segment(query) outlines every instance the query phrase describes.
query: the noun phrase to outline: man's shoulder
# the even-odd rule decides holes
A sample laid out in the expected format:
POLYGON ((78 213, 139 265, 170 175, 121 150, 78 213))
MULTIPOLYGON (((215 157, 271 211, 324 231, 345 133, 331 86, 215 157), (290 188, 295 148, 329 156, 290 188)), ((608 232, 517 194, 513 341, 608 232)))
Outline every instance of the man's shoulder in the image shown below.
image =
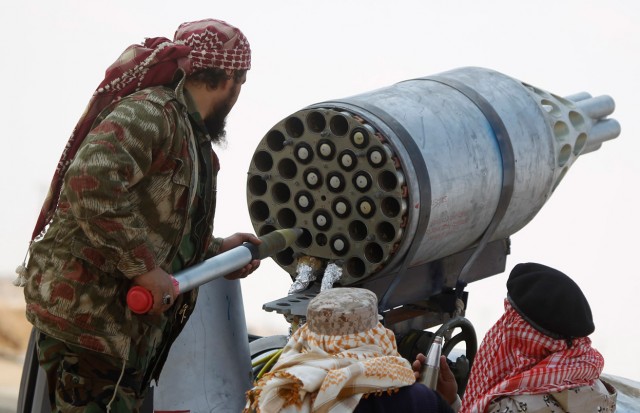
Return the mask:
POLYGON ((140 90, 124 98, 123 100, 128 100, 134 102, 149 102, 165 106, 169 103, 173 102, 178 103, 177 96, 175 90, 165 86, 155 86, 140 90))
POLYGON ((584 412, 615 412, 616 396, 615 390, 611 391, 598 379, 594 384, 575 387, 556 392, 545 393, 541 394, 522 394, 505 396, 492 400, 488 410, 489 413, 494 413, 506 411, 521 411, 525 408, 527 412, 538 413, 579 411, 584 412))
POLYGON ((173 128, 176 123, 182 123, 179 119, 185 119, 186 109, 179 101, 174 90, 168 87, 159 86, 146 88, 128 95, 106 107, 95 120, 94 128, 106 121, 103 125, 101 131, 107 130, 112 132, 109 125, 116 124, 119 130, 136 129, 140 127, 144 127, 169 125, 173 128))
POLYGON ((129 119, 138 122, 145 119, 153 123, 157 119, 171 117, 178 117, 184 108, 177 97, 175 90, 164 86, 157 86, 143 89, 126 96, 111 105, 102 112, 98 119, 100 121, 114 112, 118 113, 119 119, 129 119))

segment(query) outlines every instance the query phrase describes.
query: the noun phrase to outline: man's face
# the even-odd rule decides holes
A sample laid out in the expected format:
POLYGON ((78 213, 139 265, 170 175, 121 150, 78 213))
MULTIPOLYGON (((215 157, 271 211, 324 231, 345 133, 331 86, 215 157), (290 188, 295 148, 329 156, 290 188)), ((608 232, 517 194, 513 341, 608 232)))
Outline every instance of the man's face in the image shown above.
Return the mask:
POLYGON ((206 118, 204 120, 205 125, 214 143, 224 143, 226 134, 225 128, 226 124, 226 118, 235 104, 239 96, 242 86, 246 80, 246 72, 243 77, 237 81, 232 78, 227 81, 228 83, 224 85, 223 91, 225 92, 225 97, 212 108, 212 113, 206 118))

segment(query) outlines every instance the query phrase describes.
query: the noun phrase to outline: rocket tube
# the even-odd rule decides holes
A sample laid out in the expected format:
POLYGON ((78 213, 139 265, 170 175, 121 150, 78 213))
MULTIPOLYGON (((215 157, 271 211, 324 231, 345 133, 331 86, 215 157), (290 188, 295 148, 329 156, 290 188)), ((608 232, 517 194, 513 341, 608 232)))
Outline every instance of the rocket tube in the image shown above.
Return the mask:
POLYGON ((438 377, 439 375, 440 358, 442 351, 443 336, 435 336, 426 357, 426 361, 421 370, 419 381, 426 386, 434 390, 437 388, 438 377))
MULTIPOLYGON (((288 228, 274 231, 261 237, 261 245, 246 243, 212 257, 200 263, 178 272, 173 278, 176 294, 184 293, 208 282, 226 275, 245 266, 255 259, 264 259, 289 247, 302 233, 302 228, 288 228)), ((127 304, 133 313, 143 314, 149 311, 153 305, 153 297, 148 290, 140 286, 133 286, 127 294, 127 304)))

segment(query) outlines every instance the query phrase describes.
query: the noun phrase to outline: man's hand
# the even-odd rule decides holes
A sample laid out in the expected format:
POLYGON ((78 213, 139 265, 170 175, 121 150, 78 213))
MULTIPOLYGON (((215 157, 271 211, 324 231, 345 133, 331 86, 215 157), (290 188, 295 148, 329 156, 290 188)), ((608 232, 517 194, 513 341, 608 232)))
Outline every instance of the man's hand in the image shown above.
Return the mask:
POLYGON ((170 308, 174 302, 176 297, 176 291, 171 276, 159 267, 144 274, 136 276, 133 280, 133 284, 143 287, 152 293, 153 301, 153 307, 149 310, 147 314, 156 315, 160 314, 170 308), (168 304, 163 303, 163 297, 168 294, 170 297, 168 304))
MULTIPOLYGON (((442 355, 440 358, 440 365, 437 386, 437 390, 448 404, 452 404, 456 401, 458 386, 452 371, 449 367, 446 356, 442 355)), ((420 377, 420 372, 424 363, 426 362, 426 358, 421 352, 416 356, 416 360, 412 364, 412 368, 417 381, 420 377)))
MULTIPOLYGON (((245 242, 249 242, 255 245, 259 245, 262 242, 259 238, 252 234, 248 233, 236 233, 224 239, 220 248, 219 253, 224 252, 243 244, 245 242)), ((260 264, 260 260, 252 260, 250 263, 239 269, 225 276, 225 278, 230 280, 244 278, 256 270, 260 264)))
POLYGON ((437 390, 450 405, 454 403, 456 399, 457 395, 458 386, 455 377, 448 364, 446 356, 441 356, 440 361, 440 367, 437 386, 437 390))

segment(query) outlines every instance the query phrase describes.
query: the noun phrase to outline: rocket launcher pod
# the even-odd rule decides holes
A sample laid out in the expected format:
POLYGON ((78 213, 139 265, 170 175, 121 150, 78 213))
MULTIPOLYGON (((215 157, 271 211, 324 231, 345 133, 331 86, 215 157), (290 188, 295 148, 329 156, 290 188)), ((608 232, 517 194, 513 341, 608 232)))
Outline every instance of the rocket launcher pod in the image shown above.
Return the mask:
MULTIPOLYGON (((466 67, 403 82, 355 96, 313 104, 286 117, 272 127, 258 144, 248 170, 247 203, 255 233, 264 234, 281 228, 300 227, 304 232, 293 245, 275 256, 274 260, 294 278, 297 257, 309 256, 341 264, 343 271, 339 285, 357 285, 403 272, 408 269, 508 238, 531 221, 549 198, 578 157, 598 149, 602 143, 620 135, 620 124, 606 117, 614 111, 614 101, 608 96, 593 97, 585 92, 563 98, 490 69, 466 67)), ((472 272, 460 278, 467 283, 475 279, 472 272)))

